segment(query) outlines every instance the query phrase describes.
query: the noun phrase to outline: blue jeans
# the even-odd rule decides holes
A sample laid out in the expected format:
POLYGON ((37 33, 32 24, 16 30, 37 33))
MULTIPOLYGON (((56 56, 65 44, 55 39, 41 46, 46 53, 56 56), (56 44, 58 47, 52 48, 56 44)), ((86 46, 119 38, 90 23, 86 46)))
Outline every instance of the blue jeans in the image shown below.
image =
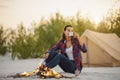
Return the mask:
POLYGON ((50 53, 49 57, 45 60, 46 64, 46 66, 51 67, 49 68, 53 68, 57 65, 59 65, 62 69, 64 71, 70 73, 74 73, 74 72, 76 68, 75 61, 72 61, 67 58, 67 57, 62 54, 59 54, 55 52, 51 53, 50 53))

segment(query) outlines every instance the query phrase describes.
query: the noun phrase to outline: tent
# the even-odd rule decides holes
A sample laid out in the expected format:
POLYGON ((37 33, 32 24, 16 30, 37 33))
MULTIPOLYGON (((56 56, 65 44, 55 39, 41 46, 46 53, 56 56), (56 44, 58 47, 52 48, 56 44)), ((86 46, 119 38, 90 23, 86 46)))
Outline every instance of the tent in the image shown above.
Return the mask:
POLYGON ((87 50, 87 52, 82 54, 83 60, 83 64, 89 66, 120 66, 120 38, 114 33, 102 33, 96 32, 89 30, 85 30, 85 31, 81 36, 81 40, 86 44, 88 52, 87 50))

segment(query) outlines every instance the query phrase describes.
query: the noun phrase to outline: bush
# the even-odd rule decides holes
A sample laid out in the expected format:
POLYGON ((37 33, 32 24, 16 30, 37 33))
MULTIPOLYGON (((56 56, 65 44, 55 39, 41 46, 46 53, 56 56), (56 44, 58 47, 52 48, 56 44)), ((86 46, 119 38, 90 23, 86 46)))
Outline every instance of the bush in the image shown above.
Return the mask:
POLYGON ((7 51, 7 46, 5 45, 6 41, 6 37, 4 35, 3 37, 4 33, 3 26, 0 26, 0 55, 5 55, 5 54, 7 51))

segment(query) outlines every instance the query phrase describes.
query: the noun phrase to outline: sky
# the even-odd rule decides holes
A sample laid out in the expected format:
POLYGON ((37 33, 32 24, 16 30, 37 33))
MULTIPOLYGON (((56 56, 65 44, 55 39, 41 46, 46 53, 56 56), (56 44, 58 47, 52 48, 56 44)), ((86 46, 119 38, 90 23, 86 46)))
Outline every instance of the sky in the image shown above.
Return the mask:
POLYGON ((33 21, 34 22, 39 23, 40 19, 44 16, 47 20, 50 16, 50 15, 54 15, 56 12, 60 12, 64 17, 68 17, 75 16, 77 12, 80 12, 81 16, 85 17, 89 17, 92 20, 97 24, 103 17, 104 16, 106 15, 109 10, 110 9, 116 7, 116 2, 118 6, 119 4, 120 6, 120 0, 0 0, 0 24, 1 24, 6 27, 14 28, 18 27, 16 26, 22 22, 25 26, 29 27, 33 21))

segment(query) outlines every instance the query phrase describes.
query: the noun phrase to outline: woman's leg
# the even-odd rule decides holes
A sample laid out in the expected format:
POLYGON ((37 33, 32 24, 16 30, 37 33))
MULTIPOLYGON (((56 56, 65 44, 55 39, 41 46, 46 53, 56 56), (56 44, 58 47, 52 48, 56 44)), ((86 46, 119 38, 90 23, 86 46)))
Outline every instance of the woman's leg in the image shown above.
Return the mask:
POLYGON ((71 73, 74 73, 76 69, 75 61, 72 61, 67 58, 64 56, 63 56, 59 64, 59 65, 62 69, 63 71, 71 73))
POLYGON ((53 52, 52 53, 51 52, 49 56, 46 60, 45 58, 45 63, 47 64, 59 53, 53 52))
POLYGON ((55 66, 59 64, 61 57, 60 55, 62 55, 55 52, 51 52, 53 53, 50 53, 49 57, 45 60, 46 64, 46 66, 51 67, 49 68, 54 68, 55 66))
POLYGON ((75 64, 74 62, 69 60, 68 58, 61 54, 59 54, 55 52, 51 53, 50 53, 49 57, 45 60, 46 64, 46 66, 50 67, 51 68, 56 67, 54 66, 59 65, 63 70, 63 71, 67 72, 74 73, 75 69, 76 69, 75 64))

